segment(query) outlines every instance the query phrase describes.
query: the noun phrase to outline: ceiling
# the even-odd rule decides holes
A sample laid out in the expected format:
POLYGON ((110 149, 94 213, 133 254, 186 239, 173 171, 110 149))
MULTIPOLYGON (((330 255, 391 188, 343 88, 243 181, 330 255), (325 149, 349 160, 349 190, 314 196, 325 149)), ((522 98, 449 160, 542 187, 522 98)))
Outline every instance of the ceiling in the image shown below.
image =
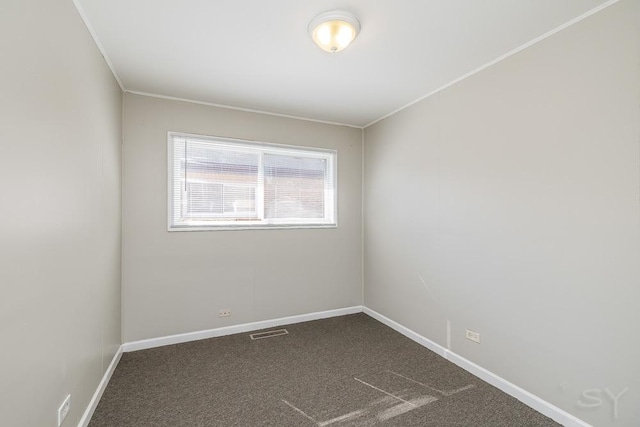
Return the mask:
POLYGON ((117 77, 125 90, 362 127, 440 88, 605 3, 601 0, 267 0, 74 0, 117 77), (362 31, 350 47, 336 54, 325 53, 313 44, 307 32, 308 23, 318 14, 334 8, 353 11, 360 19, 362 31))

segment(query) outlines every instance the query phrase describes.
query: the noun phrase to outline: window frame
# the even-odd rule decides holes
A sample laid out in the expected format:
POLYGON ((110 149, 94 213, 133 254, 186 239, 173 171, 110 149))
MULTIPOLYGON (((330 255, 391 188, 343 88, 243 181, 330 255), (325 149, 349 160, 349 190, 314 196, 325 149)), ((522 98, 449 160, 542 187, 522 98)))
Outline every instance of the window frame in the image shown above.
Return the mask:
POLYGON ((167 136, 167 230, 171 232, 178 231, 217 231, 240 230, 293 229, 313 229, 338 228, 338 151, 333 149, 271 143, 259 141, 172 131, 168 131, 167 136), (255 189, 256 195, 255 206, 259 218, 254 222, 244 221, 236 225, 231 221, 222 221, 218 223, 190 225, 174 223, 175 208, 173 204, 175 185, 173 173, 174 169, 174 140, 177 138, 193 139, 199 142, 208 142, 219 143, 233 147, 237 147, 239 151, 247 148, 251 152, 256 149, 262 149, 258 169, 258 182, 255 189), (265 224, 264 211, 264 177, 263 158, 264 154, 292 155, 301 152, 308 154, 316 154, 312 157, 327 159, 327 168, 325 172, 325 180, 333 178, 333 189, 325 190, 325 215, 321 221, 331 221, 328 212, 333 209, 333 222, 327 222, 314 221, 310 218, 301 218, 293 220, 289 218, 281 219, 271 219, 265 224))

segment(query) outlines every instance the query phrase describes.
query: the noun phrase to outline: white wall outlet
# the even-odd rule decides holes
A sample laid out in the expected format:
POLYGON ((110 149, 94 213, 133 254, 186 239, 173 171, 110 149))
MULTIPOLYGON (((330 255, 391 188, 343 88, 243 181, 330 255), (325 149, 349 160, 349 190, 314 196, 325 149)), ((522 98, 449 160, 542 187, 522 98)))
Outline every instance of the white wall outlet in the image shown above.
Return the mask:
POLYGON ((62 404, 58 409, 58 424, 57 422, 58 427, 62 426, 63 423, 70 410, 70 400, 71 396, 69 393, 65 399, 62 404))
POLYGON ((480 343, 480 334, 477 332, 476 332, 466 329, 466 338, 477 343, 480 343))
POLYGON ((218 315, 220 317, 227 317, 231 316, 231 309, 220 309, 218 315))

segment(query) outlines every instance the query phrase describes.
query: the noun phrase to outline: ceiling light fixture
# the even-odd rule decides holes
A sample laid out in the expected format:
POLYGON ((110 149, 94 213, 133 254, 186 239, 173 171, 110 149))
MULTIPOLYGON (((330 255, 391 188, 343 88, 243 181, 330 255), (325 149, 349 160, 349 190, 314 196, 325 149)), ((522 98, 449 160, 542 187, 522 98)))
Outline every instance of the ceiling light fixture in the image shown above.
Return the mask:
POLYGON ((308 30, 314 42, 322 49, 328 52, 333 53, 339 52, 348 46, 356 37, 360 30, 360 23, 355 15, 347 11, 339 10, 334 10, 323 13, 315 17, 309 25, 308 30))

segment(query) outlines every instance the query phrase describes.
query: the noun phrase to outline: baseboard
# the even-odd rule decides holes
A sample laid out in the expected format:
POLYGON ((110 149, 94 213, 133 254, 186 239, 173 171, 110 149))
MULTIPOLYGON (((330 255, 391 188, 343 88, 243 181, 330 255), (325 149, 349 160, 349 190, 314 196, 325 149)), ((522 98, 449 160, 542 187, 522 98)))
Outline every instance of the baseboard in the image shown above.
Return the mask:
POLYGON ((129 352, 169 345, 229 335, 290 324, 322 319, 363 312, 363 306, 353 306, 349 307, 306 314, 248 323, 219 328, 160 337, 130 342, 123 344, 123 352, 129 352))
POLYGON ((486 369, 476 364, 453 352, 406 327, 367 307, 363 307, 363 312, 407 337, 429 349, 467 371, 515 398, 532 408, 566 427, 591 427, 591 425, 569 413, 542 399, 486 369))
POLYGON ((478 365, 466 359, 451 351, 447 350, 447 359, 490 384, 521 401, 525 404, 566 427, 592 427, 591 425, 569 413, 548 402, 478 365))
POLYGON ((78 423, 78 427, 87 427, 98 404, 121 357, 123 352, 123 346, 121 345, 116 352, 104 374, 82 417, 78 423))
POLYGON ((442 357, 447 358, 446 355, 447 349, 436 343, 413 331, 377 312, 367 307, 363 307, 363 312, 373 318, 388 326, 423 346, 434 352, 442 357))

